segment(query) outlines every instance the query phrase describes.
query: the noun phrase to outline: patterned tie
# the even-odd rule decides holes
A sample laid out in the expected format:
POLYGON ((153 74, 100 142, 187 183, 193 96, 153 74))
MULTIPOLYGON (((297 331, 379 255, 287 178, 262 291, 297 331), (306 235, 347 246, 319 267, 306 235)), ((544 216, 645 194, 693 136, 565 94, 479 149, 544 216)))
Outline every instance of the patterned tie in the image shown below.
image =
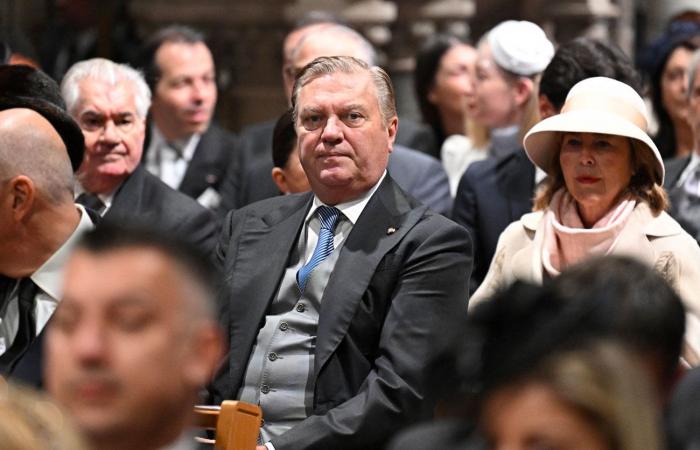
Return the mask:
POLYGON ((101 214, 104 209, 106 205, 102 201, 96 194, 86 192, 82 192, 76 199, 76 202, 101 214))
POLYGON ((321 225, 317 244, 311 258, 297 273, 297 284, 301 293, 303 293, 309 276, 315 267, 319 265, 324 260, 333 252, 334 248, 333 242, 334 238, 334 231, 340 215, 340 211, 334 207, 320 206, 317 210, 321 225))

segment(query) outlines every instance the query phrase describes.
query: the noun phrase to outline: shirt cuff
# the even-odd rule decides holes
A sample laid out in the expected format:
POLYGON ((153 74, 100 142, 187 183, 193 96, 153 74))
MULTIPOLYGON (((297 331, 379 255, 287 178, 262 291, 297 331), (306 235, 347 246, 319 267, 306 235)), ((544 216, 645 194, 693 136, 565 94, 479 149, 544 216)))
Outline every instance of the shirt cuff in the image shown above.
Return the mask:
POLYGON ((268 450, 275 450, 275 448, 271 442, 267 442, 263 444, 267 447, 268 450))

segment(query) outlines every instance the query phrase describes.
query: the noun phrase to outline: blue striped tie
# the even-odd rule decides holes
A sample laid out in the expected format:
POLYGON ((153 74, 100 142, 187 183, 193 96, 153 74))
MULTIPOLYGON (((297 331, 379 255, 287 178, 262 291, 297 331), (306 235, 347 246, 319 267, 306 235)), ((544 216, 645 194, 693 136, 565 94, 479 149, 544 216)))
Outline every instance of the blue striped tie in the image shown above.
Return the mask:
POLYGON ((319 265, 324 260, 334 251, 334 230, 337 224, 340 212, 336 207, 319 206, 317 211, 321 225, 317 244, 311 258, 297 273, 297 284, 301 293, 303 293, 309 276, 315 267, 319 265))

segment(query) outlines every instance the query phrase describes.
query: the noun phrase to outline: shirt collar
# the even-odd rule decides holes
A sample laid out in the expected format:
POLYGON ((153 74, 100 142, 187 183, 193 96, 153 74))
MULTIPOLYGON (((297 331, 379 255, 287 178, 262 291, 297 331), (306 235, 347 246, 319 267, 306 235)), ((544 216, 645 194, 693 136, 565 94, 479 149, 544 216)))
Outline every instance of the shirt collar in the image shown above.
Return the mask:
MULTIPOLYGON (((341 211, 346 218, 351 222, 353 227, 372 196, 376 191, 386 176, 387 172, 386 169, 377 183, 361 197, 348 202, 341 203, 334 206, 341 211)), ((315 194, 314 197, 312 207, 306 217, 305 221, 308 221, 313 215, 319 206, 327 206, 315 194)))
MULTIPOLYGON (((201 138, 201 134, 196 133, 174 141, 167 141, 154 122, 152 128, 152 136, 150 148, 157 149, 166 147, 177 153, 185 160, 189 162, 190 161, 201 138)), ((149 155, 155 157, 154 152, 148 151, 149 155)))
POLYGON ((51 257, 31 275, 32 281, 44 292, 54 299, 58 300, 62 297, 63 277, 63 273, 67 260, 81 235, 87 231, 91 230, 94 226, 86 211, 82 205, 76 204, 81 216, 78 225, 71 235, 51 257))
MULTIPOLYGON (((113 201, 114 196, 116 192, 121 186, 123 182, 122 182, 112 191, 108 193, 101 193, 95 194, 102 202, 105 206, 99 215, 104 216, 110 208, 113 201)), ((76 181, 74 185, 74 193, 76 198, 83 193, 88 192, 80 183, 76 181)))
POLYGON ((686 180, 695 169, 700 163, 700 154, 694 150, 691 154, 689 162, 679 177, 676 185, 680 186, 684 184, 686 180))

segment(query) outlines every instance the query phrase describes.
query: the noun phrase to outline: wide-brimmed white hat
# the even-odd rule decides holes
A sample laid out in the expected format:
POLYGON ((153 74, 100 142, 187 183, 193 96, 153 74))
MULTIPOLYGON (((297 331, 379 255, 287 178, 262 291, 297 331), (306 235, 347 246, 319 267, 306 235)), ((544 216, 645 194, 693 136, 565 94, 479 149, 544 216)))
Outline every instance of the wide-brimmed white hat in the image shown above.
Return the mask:
POLYGON ((656 162, 654 169, 655 182, 663 186, 664 172, 664 164, 658 149, 647 133, 649 120, 645 103, 636 91, 625 83, 606 77, 594 77, 580 81, 571 89, 559 114, 543 120, 530 129, 524 139, 524 145, 527 155, 534 164, 549 174, 553 173, 552 164, 556 163, 554 156, 560 149, 561 133, 572 132, 607 134, 628 137, 636 141, 635 149, 649 152, 653 155, 656 162))

